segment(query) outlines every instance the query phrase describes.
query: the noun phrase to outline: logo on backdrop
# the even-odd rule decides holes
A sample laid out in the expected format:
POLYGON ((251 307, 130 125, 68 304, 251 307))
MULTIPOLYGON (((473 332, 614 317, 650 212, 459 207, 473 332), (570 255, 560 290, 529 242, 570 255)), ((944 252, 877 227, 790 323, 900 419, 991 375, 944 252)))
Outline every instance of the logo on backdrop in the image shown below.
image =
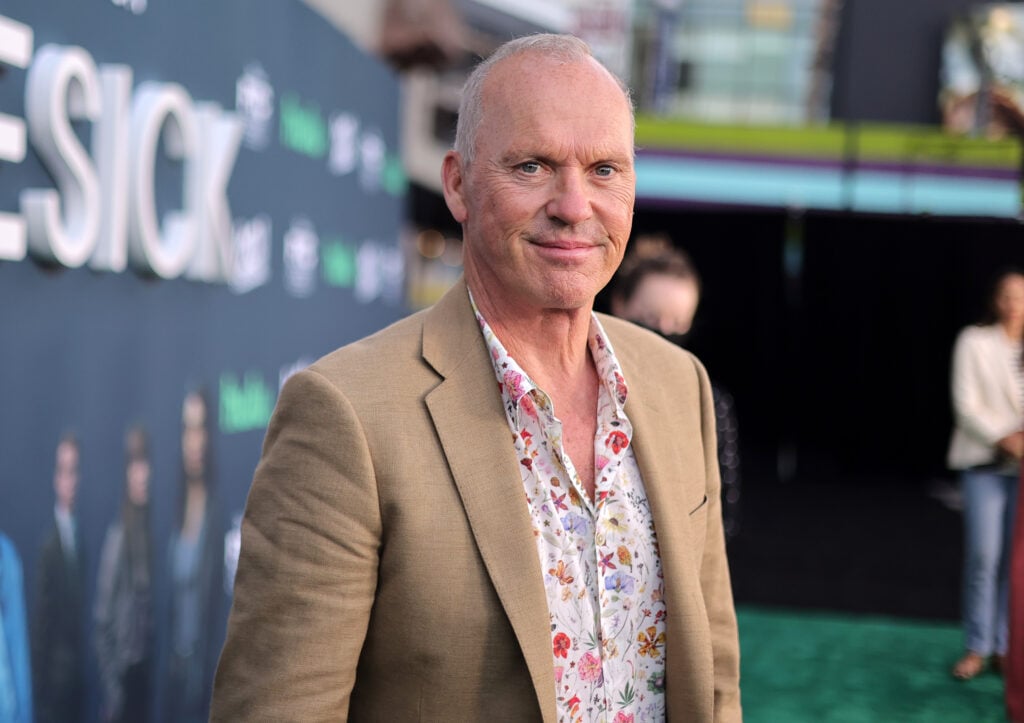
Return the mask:
POLYGON ((269 145, 273 128, 274 100, 275 92, 262 66, 255 61, 246 65, 242 74, 236 82, 235 103, 237 112, 242 116, 244 124, 243 144, 247 148, 258 151, 263 150, 269 145))
POLYGON ((319 240, 311 220, 301 217, 293 220, 292 224, 284 236, 283 258, 284 262, 284 279, 285 289, 292 295, 298 298, 303 298, 312 295, 316 288, 319 259, 319 240))
POLYGON ((110 0, 116 6, 121 7, 137 15, 145 12, 147 8, 147 0, 110 0))
POLYGON ((357 253, 356 262, 357 269, 354 292, 356 300, 362 303, 368 303, 379 298, 391 302, 401 298, 403 286, 404 264, 400 249, 389 247, 369 239, 361 245, 357 253))
POLYGON ((336 175, 345 175, 355 170, 357 163, 357 137, 359 126, 359 120, 353 114, 345 112, 332 115, 330 122, 330 147, 328 165, 330 172, 336 175))
POLYGON ((239 294, 244 294, 267 283, 271 278, 272 258, 272 222, 270 217, 264 214, 250 219, 236 219, 234 226, 234 265, 229 284, 232 291, 239 294))

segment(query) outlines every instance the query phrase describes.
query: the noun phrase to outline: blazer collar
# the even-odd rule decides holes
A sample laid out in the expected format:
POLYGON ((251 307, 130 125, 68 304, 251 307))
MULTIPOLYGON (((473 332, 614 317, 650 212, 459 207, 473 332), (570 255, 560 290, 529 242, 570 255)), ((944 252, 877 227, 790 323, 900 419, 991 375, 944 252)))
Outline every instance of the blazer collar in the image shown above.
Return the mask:
POLYGON ((706 627, 694 622, 707 618, 700 581, 701 559, 694 546, 690 515, 702 500, 687 496, 687 491, 707 489, 700 423, 701 400, 698 395, 666 398, 663 376, 650 374, 650 360, 645 360, 641 349, 632 347, 616 333, 617 320, 606 321, 603 316, 601 321, 611 341, 629 390, 625 410, 634 430, 632 445, 654 520, 665 583, 665 597, 667 608, 666 689, 668 718, 693 719, 695 701, 686 694, 701 689, 703 681, 710 682, 710 674, 700 653, 702 647, 710 653, 711 641, 706 627), (693 429, 680 426, 688 423, 692 419, 693 429), (697 410, 685 415, 679 411, 697 410))
POLYGON ((492 366, 478 324, 472 311, 465 282, 461 280, 427 313, 424 321, 422 346, 424 359, 444 379, 425 399, 484 563, 522 650, 545 722, 557 720, 550 632, 546 615, 538 613, 547 609, 546 594, 515 453, 492 366))
MULTIPOLYGON (((423 358, 444 380, 425 398, 482 558, 521 646, 545 721, 557 720, 553 693, 554 678, 550 631, 546 619, 547 599, 513 445, 490 359, 470 302, 462 279, 426 314, 423 330, 423 358)), ((703 487, 703 454, 698 433, 689 442, 672 437, 684 431, 667 427, 664 409, 664 390, 644 376, 643 358, 626 344, 617 345, 614 332, 602 318, 629 387, 626 411, 634 430, 633 445, 658 532, 659 548, 666 577, 666 601, 670 611, 667 661, 669 708, 676 710, 686 703, 672 699, 693 688, 689 679, 707 674, 692 667, 694 649, 711 642, 692 639, 702 635, 699 626, 685 625, 685 620, 704 614, 699 583, 699 561, 692 552, 684 490, 703 487)), ((671 400, 673 405, 700 407, 697 397, 671 400)))

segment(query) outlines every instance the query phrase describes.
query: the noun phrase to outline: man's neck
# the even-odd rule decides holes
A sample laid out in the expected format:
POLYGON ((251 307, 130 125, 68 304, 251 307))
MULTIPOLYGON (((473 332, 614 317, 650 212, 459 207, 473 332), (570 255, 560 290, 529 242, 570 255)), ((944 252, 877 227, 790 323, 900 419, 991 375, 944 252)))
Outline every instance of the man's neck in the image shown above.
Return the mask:
POLYGON ((589 353, 588 344, 592 306, 570 309, 542 309, 495 304, 485 290, 470 286, 473 300, 483 317, 511 356, 542 389, 576 384, 591 376, 593 365, 589 353))
POLYGON ((471 286, 470 290, 478 310, 511 357, 549 397, 562 424, 563 446, 572 461, 587 497, 592 501, 595 493, 594 437, 597 427, 598 374, 588 344, 591 320, 591 308, 571 309, 517 309, 494 304, 486 294, 481 294, 471 286))

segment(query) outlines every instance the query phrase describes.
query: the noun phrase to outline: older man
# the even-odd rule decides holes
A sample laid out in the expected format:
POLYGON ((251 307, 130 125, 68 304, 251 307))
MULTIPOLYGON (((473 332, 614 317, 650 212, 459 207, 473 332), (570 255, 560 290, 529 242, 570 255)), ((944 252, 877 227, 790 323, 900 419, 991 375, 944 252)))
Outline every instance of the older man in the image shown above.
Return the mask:
POLYGON ((442 166, 446 202, 463 229, 465 277, 437 305, 324 358, 289 381, 279 399, 246 509, 234 607, 216 682, 212 719, 219 720, 657 721, 739 720, 738 645, 722 532, 712 404, 706 374, 691 356, 635 326, 591 313, 594 297, 621 261, 630 230, 634 197, 632 111, 627 92, 577 38, 535 35, 508 43, 474 71, 464 91, 456 143, 442 166))

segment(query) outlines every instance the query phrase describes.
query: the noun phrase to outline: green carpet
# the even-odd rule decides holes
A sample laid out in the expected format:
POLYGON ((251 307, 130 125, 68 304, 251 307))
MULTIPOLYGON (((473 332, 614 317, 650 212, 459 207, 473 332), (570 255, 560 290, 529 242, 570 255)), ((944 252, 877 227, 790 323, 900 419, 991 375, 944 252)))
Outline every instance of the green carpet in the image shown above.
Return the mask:
POLYGON ((952 624, 805 612, 779 611, 741 607, 738 612, 742 657, 741 684, 745 723, 1001 723, 1005 721, 1002 679, 989 671, 966 683, 954 680, 948 672, 961 650, 962 638, 959 626, 952 624))

